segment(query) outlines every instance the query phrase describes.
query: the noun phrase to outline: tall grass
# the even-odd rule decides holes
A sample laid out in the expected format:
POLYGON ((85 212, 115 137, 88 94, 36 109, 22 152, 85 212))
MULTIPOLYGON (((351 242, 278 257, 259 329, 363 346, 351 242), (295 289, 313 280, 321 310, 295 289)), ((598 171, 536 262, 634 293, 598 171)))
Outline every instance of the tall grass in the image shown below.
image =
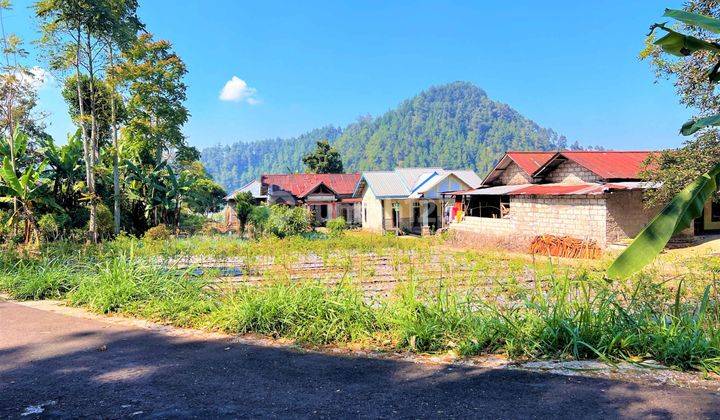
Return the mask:
POLYGON ((0 256, 0 289, 17 299, 59 298, 101 313, 121 313, 180 326, 192 326, 233 333, 255 333, 288 338, 312 345, 355 343, 368 347, 419 352, 455 352, 467 356, 501 351, 516 359, 558 358, 644 361, 649 358, 677 368, 720 372, 720 310, 715 276, 718 264, 689 276, 663 280, 653 272, 622 283, 604 281, 599 271, 545 264, 533 265, 505 255, 466 253, 444 256, 440 264, 448 264, 438 277, 422 280, 419 263, 388 299, 370 301, 352 282, 352 275, 333 287, 312 280, 284 281, 269 278, 257 286, 217 287, 212 278, 196 277, 192 271, 162 267, 155 258, 160 252, 198 255, 207 246, 216 255, 273 256, 276 265, 291 264, 299 254, 310 252, 339 267, 350 267, 356 251, 386 253, 391 265, 404 264, 413 259, 427 259, 436 243, 348 234, 341 243, 333 239, 301 238, 252 242, 238 240, 214 247, 205 237, 167 242, 170 250, 159 250, 163 242, 123 238, 98 247, 72 247, 60 244, 47 251, 42 258, 7 253, 0 256), (470 275, 479 273, 503 280, 490 287, 453 276, 452 269, 459 262, 471 267, 470 275), (516 280, 533 270, 534 287, 516 280))
POLYGON ((210 318, 208 325, 225 332, 242 333, 254 332, 279 337, 287 337, 313 344, 323 344, 362 341, 367 340, 385 329, 378 312, 365 302, 361 291, 344 282, 331 288, 315 282, 309 281, 292 284, 286 283, 275 283, 265 287, 242 287, 225 297, 210 318))

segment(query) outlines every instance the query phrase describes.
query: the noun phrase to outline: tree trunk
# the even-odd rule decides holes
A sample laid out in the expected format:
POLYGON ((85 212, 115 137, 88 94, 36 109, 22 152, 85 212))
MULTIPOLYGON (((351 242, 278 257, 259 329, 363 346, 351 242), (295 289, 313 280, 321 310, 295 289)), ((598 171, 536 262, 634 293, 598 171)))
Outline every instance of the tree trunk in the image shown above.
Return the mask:
POLYGON ((90 211, 89 230, 90 240, 94 243, 98 243, 97 212, 97 203, 95 177, 94 169, 99 156, 97 125, 96 120, 94 74, 91 37, 89 33, 88 34, 86 43, 88 58, 89 84, 90 98, 90 118, 91 122, 90 139, 90 158, 88 188, 88 193, 90 197, 90 211))
MULTIPOLYGON (((114 198, 113 214, 114 218, 114 231, 115 235, 119 235, 121 226, 120 213, 120 194, 119 171, 119 149, 118 134, 116 118, 115 96, 116 92, 115 85, 115 80, 112 80, 111 101, 111 121, 113 132, 113 146, 114 150, 113 155, 113 176, 114 198)), ((113 48, 111 44, 109 44, 109 58, 110 68, 113 69, 113 48)))
MULTIPOLYGON (((84 120, 85 117, 81 84, 80 59, 82 40, 82 34, 80 28, 77 28, 77 35, 76 56, 75 64, 79 113, 79 121, 83 144, 83 157, 85 162, 86 178, 86 182, 89 194, 94 194, 94 184, 91 146, 84 120)), ((94 241, 95 223, 95 213, 91 207, 88 237, 89 240, 94 241)))

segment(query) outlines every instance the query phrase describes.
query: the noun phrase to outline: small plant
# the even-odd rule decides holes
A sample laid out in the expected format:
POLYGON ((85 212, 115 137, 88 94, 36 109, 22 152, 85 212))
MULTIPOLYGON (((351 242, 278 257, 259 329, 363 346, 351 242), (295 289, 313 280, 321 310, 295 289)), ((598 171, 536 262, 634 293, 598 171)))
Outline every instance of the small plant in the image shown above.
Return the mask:
POLYGON ((343 235, 348 226, 344 218, 339 216, 338 218, 332 219, 327 222, 326 226, 328 229, 330 237, 339 237, 343 235))
POLYGON ((38 221, 38 227, 40 231, 41 235, 45 241, 52 241, 57 239, 59 235, 60 231, 60 226, 54 214, 44 214, 38 221))
POLYGON ((312 215, 305 207, 291 207, 280 205, 274 205, 270 207, 270 213, 267 222, 267 228, 268 232, 280 238, 297 235, 307 232, 311 229, 311 225, 312 215))
POLYGON ((156 226, 151 228, 146 231, 144 237, 151 240, 166 240, 170 238, 172 234, 171 229, 164 224, 160 224, 156 226))

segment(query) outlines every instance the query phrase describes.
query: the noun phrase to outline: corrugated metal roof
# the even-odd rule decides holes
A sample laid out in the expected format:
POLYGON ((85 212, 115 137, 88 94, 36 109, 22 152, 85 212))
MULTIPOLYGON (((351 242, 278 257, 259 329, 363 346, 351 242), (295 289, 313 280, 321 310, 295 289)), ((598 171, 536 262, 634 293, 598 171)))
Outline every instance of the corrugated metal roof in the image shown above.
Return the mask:
POLYGON ((533 184, 514 191, 509 193, 509 195, 593 195, 602 194, 606 192, 620 190, 639 190, 657 187, 657 184, 642 182, 616 182, 614 183, 591 183, 570 185, 558 183, 544 184, 533 184))
POLYGON ((257 180, 253 180, 253 181, 227 195, 224 199, 227 201, 233 199, 237 194, 248 191, 252 194, 254 198, 265 198, 265 196, 261 195, 261 183, 257 180))
POLYGON ((507 156, 511 158, 521 169, 529 175, 533 174, 550 160, 557 152, 547 151, 549 152, 541 151, 508 151, 507 156))
POLYGON ((396 172, 390 171, 369 171, 362 174, 363 179, 369 186, 375 196, 380 197, 404 197, 411 193, 410 192, 402 178, 396 172))
POLYGON ((360 178, 360 174, 269 174, 260 176, 263 189, 267 189, 269 186, 274 185, 278 188, 288 192, 297 197, 301 197, 309 191, 315 188, 322 183, 339 195, 352 195, 356 185, 360 178))
POLYGON ((452 194, 453 195, 506 195, 517 190, 521 189, 526 188, 533 184, 520 184, 518 185, 506 185, 483 188, 479 188, 465 191, 459 191, 452 194))
POLYGON ((479 188, 482 184, 482 180, 477 173, 471 170, 454 170, 449 172, 453 173, 456 176, 462 181, 472 188, 479 188))
POLYGON ((415 190, 418 186, 424 182, 435 173, 440 173, 444 172, 444 168, 434 167, 430 167, 428 168, 396 168, 394 172, 397 173, 410 191, 415 190))
MULTIPOLYGON (((378 197, 395 197, 399 198, 406 197, 410 198, 419 196, 449 176, 454 175, 461 181, 470 187, 476 187, 480 185, 482 181, 473 171, 467 170, 445 170, 441 168, 400 168, 393 171, 374 171, 364 172, 362 175, 363 182, 367 183, 373 192, 378 197)), ((360 193, 361 187, 356 193, 360 193)))

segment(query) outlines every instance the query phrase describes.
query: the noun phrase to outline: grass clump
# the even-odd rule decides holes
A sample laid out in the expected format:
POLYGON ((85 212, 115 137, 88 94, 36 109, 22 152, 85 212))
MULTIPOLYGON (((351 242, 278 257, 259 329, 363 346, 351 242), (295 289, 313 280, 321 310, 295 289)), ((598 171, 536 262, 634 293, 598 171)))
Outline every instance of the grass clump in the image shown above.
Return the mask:
POLYGON ((276 337, 287 337, 306 343, 317 345, 367 340, 384 328, 377 311, 364 301, 362 293, 354 287, 345 283, 329 288, 319 283, 309 281, 292 284, 286 283, 277 283, 264 287, 241 287, 223 300, 217 311, 211 314, 209 321, 212 326, 222 331, 234 333, 245 333, 252 332, 270 335, 276 337))
POLYGON ((13 299, 24 300, 59 299, 80 282, 80 274, 58 261, 57 259, 38 261, 18 261, 0 272, 0 290, 7 292, 13 299))

